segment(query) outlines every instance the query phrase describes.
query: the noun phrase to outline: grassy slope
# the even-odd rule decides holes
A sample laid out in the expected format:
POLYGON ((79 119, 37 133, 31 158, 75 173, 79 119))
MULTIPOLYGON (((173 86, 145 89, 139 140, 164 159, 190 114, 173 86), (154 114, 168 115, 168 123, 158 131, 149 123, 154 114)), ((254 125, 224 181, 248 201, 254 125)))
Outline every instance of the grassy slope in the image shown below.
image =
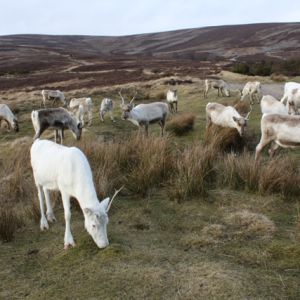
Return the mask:
MULTIPOLYGON (((39 226, 28 219, 26 226, 19 230, 13 242, 1 244, 0 253, 0 298, 57 299, 82 299, 86 298, 105 299, 168 299, 217 298, 296 299, 300 297, 299 279, 300 273, 299 226, 297 228, 298 205, 296 201, 284 201, 278 196, 263 196, 237 191, 218 188, 211 191, 208 198, 196 198, 181 204, 170 201, 164 188, 154 191, 152 195, 146 198, 124 196, 117 199, 111 211, 108 231, 110 246, 103 250, 97 249, 83 227, 83 215, 74 208, 72 218, 72 228, 77 247, 63 251, 64 222, 62 206, 57 204, 55 211, 58 221, 46 232, 39 232, 39 226), (277 230, 272 239, 256 238, 233 234, 234 228, 228 227, 223 237, 213 235, 211 239, 206 237, 202 230, 214 224, 224 225, 229 212, 246 209, 266 215, 275 222, 277 230)), ((204 135, 205 119, 204 109, 207 102, 203 100, 201 88, 198 84, 179 87, 180 104, 179 110, 197 113, 195 130, 186 136, 174 139, 181 144, 202 140, 204 135)), ((117 106, 118 123, 112 125, 107 118, 105 124, 100 124, 95 111, 95 123, 85 134, 92 136, 100 135, 117 137, 136 129, 133 125, 120 120, 117 106)), ((21 132, 16 136, 33 135, 29 119, 30 108, 26 107, 26 113, 21 114, 22 124, 21 132)), ((251 118, 250 126, 259 132, 259 107, 256 106, 251 118)), ((2 138, 1 152, 3 158, 9 148, 3 143, 15 138, 15 134, 5 134, 2 138)), ((218 101, 230 104, 236 98, 224 99, 217 99, 215 93, 211 92, 208 101, 218 101)), ((159 128, 154 125, 151 130, 154 134, 158 134, 159 128)), ((76 144, 68 134, 68 144, 76 144)), ((96 97, 97 108, 101 98, 96 97)), ((18 205, 26 206, 25 200, 18 205)), ((162 92, 166 87, 159 86, 162 92)))

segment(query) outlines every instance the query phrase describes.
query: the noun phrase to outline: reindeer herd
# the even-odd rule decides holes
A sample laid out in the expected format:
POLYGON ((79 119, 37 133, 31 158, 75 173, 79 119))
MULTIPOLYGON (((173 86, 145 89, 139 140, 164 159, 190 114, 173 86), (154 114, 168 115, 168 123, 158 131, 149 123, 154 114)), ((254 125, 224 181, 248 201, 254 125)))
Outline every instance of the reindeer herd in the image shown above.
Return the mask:
MULTIPOLYGON (((107 236, 108 212, 115 197, 120 190, 116 191, 114 197, 98 201, 93 181, 91 169, 86 157, 81 150, 75 147, 67 147, 55 143, 58 142, 63 143, 64 135, 64 130, 69 129, 77 140, 81 137, 83 127, 85 123, 84 118, 87 114, 87 125, 92 126, 93 103, 91 97, 81 98, 72 98, 68 104, 63 92, 56 90, 42 90, 42 104, 44 108, 32 111, 31 118, 35 132, 33 145, 31 147, 31 162, 34 178, 38 193, 41 215, 40 226, 41 230, 50 228, 48 222, 55 222, 50 196, 50 190, 59 190, 62 196, 65 218, 65 234, 64 243, 65 249, 75 245, 71 231, 70 220, 71 216, 70 205, 70 198, 75 197, 78 201, 84 216, 86 229, 98 247, 103 248, 109 244, 107 236), (52 129, 55 133, 55 142, 39 139, 43 132, 48 129, 52 129), (46 108, 48 101, 58 101, 65 107, 46 108)), ((260 102, 262 115, 261 124, 261 139, 256 148, 255 159, 258 159, 264 147, 271 143, 268 155, 273 156, 278 147, 292 148, 300 146, 300 83, 289 82, 285 84, 283 97, 280 101, 269 95, 264 95, 260 102)), ((121 113, 121 118, 131 122, 140 128, 144 127, 147 136, 149 124, 159 123, 162 137, 169 112, 178 113, 178 97, 177 90, 171 89, 166 93, 166 102, 155 102, 144 104, 134 105, 135 94, 131 100, 126 103, 121 89, 119 92, 121 113)), ((259 103, 261 92, 261 83, 257 82, 248 82, 240 92, 242 102, 248 95, 251 109, 246 116, 242 116, 234 106, 225 106, 219 103, 207 103, 206 108, 206 127, 215 124, 223 127, 234 128, 243 136, 248 123, 254 102, 254 96, 259 103)), ((210 89, 218 89, 218 96, 230 97, 230 86, 224 80, 214 79, 205 79, 204 95, 205 99, 210 89)), ((10 129, 19 130, 18 120, 7 105, 0 103, 0 122, 5 121, 10 129)), ((100 121, 104 122, 104 113, 109 112, 111 121, 115 122, 113 114, 114 102, 108 98, 103 98, 99 110, 100 121)))

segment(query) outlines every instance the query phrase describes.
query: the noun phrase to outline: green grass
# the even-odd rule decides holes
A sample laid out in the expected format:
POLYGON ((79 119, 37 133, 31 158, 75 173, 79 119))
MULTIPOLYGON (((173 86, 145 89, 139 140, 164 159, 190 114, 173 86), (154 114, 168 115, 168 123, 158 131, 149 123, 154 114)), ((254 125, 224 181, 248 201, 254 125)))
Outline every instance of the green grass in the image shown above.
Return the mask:
MULTIPOLYGON (((84 228, 82 212, 72 207, 72 230, 76 244, 75 248, 63 251, 64 223, 62 203, 57 202, 54 209, 57 220, 48 231, 40 232, 39 225, 29 218, 26 209, 32 205, 32 200, 37 201, 37 194, 33 186, 32 193, 24 187, 24 196, 13 200, 14 209, 24 213, 25 225, 18 229, 12 242, 0 244, 0 298, 7 299, 193 299, 300 299, 299 204, 295 198, 284 200, 280 194, 261 195, 259 191, 245 188, 234 189, 216 182, 208 188, 208 194, 193 194, 182 202, 172 201, 169 196, 172 185, 167 181, 160 185, 155 185, 151 192, 141 195, 132 187, 116 199, 110 212, 108 229, 109 247, 102 250, 98 249, 84 228), (266 216, 275 226, 275 231, 266 237, 241 224, 228 221, 229 215, 245 211, 266 216)), ((208 99, 203 99, 202 87, 197 84, 179 87, 179 98, 183 100, 179 104, 179 111, 196 114, 195 129, 182 137, 170 136, 174 149, 183 149, 188 145, 202 143, 205 135, 205 103, 215 101, 232 105, 237 98, 218 98, 215 92, 211 92, 208 99)), ((111 123, 107 115, 102 124, 95 108, 93 126, 84 131, 82 143, 89 141, 104 143, 113 140, 118 141, 122 139, 126 141, 132 131, 138 131, 135 126, 120 119, 120 108, 116 100, 115 109, 116 123, 111 123)), ((28 102, 20 112, 20 134, 2 132, 0 142, 0 167, 6 164, 8 159, 14 156, 10 142, 27 135, 29 140, 22 145, 15 143, 20 151, 29 149, 33 131, 30 119, 30 108, 28 102)), ((249 129, 259 136, 259 125, 260 117, 259 106, 255 105, 249 124, 249 129)), ((33 185, 31 170, 25 169, 26 185, 33 185)), ((74 140, 71 134, 67 133, 66 145, 82 145, 74 140)), ((160 129, 158 125, 154 125, 150 127, 151 135, 159 136, 160 129)), ((157 85, 149 92, 158 94, 165 90, 165 86, 157 85)), ((299 151, 282 151, 282 155, 289 155, 295 158, 299 158, 299 151)), ((0 202, 3 207, 13 205, 0 195, 0 202)), ((94 174, 100 165, 95 158, 91 163, 94 174)), ((97 109, 101 100, 99 95, 94 98, 97 109)))

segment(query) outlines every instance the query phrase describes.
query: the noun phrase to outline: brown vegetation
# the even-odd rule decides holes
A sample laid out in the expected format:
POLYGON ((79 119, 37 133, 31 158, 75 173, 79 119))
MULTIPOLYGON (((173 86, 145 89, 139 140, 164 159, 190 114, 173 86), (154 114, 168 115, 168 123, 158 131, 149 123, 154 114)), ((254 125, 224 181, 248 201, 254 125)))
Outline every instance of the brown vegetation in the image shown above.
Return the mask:
POLYGON ((176 135, 180 136, 192 130, 193 130, 195 121, 195 114, 189 113, 184 113, 177 116, 174 116, 168 123, 167 121, 166 130, 171 132, 175 134, 176 135))

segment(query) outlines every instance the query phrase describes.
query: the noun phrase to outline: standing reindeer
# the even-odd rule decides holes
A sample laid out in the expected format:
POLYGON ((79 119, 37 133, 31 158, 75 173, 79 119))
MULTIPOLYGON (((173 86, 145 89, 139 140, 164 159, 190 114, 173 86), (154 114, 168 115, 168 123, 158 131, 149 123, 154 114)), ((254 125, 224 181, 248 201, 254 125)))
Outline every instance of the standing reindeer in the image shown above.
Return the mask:
POLYGON ((155 123, 159 123, 161 130, 161 137, 164 133, 164 129, 167 117, 169 112, 168 105, 162 102, 155 102, 147 104, 140 104, 134 107, 133 102, 137 93, 137 91, 134 96, 129 103, 130 104, 126 104, 120 90, 119 94, 121 98, 121 102, 120 106, 122 110, 122 119, 131 121, 132 123, 140 128, 143 126, 145 127, 145 133, 148 137, 148 130, 149 124, 155 123))
POLYGON ((169 89, 167 93, 167 101, 169 105, 170 112, 173 113, 177 112, 178 106, 178 100, 177 89, 173 90, 169 89))

